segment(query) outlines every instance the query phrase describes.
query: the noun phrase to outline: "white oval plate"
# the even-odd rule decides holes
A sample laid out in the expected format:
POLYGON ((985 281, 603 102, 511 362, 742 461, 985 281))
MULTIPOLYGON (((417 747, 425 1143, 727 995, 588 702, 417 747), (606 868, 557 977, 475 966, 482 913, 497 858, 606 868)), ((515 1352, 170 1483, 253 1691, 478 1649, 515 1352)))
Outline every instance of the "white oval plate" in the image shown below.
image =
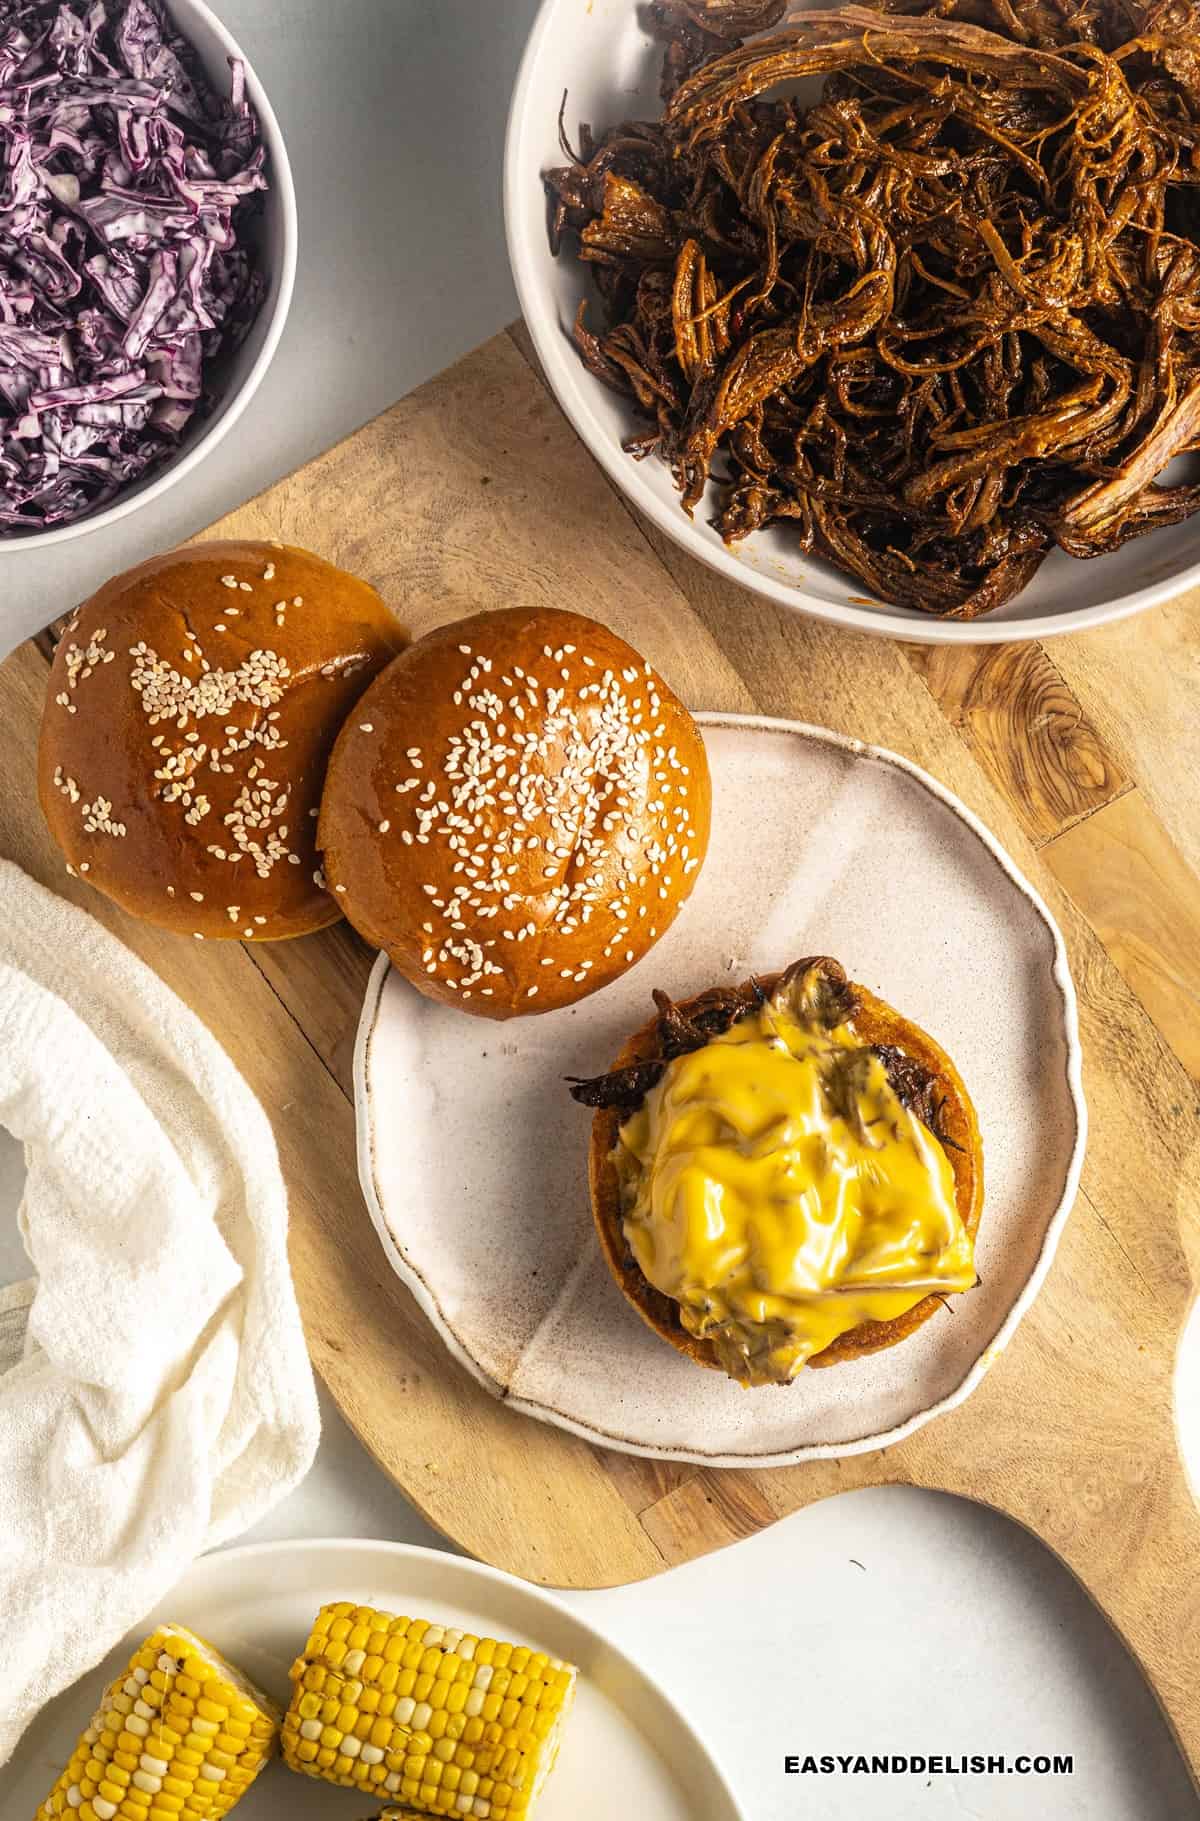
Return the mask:
MULTIPOLYGON (((692 1728, 647 1675, 572 1610, 502 1572, 450 1554, 382 1542, 329 1540, 273 1543, 217 1553, 199 1561, 170 1596, 93 1674, 48 1707, 26 1735, 5 1776, 5 1816, 32 1816, 64 1766, 104 1687, 155 1623, 166 1618, 195 1629, 282 1702, 289 1696, 288 1669, 307 1638, 315 1612, 324 1603, 347 1598, 547 1650, 581 1668, 579 1691, 557 1764, 537 1808, 538 1821, 610 1821, 617 1815, 665 1821, 746 1821, 722 1774, 692 1728)), ((373 1800, 293 1775, 278 1764, 266 1770, 237 1810, 237 1821, 364 1821, 373 1800)))
POLYGON ((453 1352, 483 1385, 521 1410, 618 1450, 721 1466, 775 1465, 887 1446, 966 1398, 1013 1332, 1044 1278, 1076 1191, 1086 1132, 1075 999, 1062 940, 1047 908, 975 816, 908 761, 817 728, 776 721, 700 714, 714 779, 714 820, 708 858, 689 906, 650 954, 612 986, 568 1009, 505 1023, 482 1021, 424 999, 381 958, 370 980, 356 1051, 359 1163, 365 1196, 388 1257, 453 1352), (627 1035, 652 1015, 652 986, 680 999, 713 983, 776 969, 805 954, 826 953, 939 1040, 958 1064, 978 1109, 984 1141, 986 1200, 977 1253, 982 1285, 900 1345, 860 1361, 802 1374, 791 1386, 747 1390, 686 1360, 642 1323, 611 1281, 592 1230, 586 1176, 589 1114, 570 1099, 563 1078, 603 1072, 627 1035))
POLYGON ((655 457, 636 463, 620 446, 635 425, 627 403, 585 370, 569 338, 580 298, 592 294, 592 327, 601 319, 584 266, 566 250, 557 261, 550 252, 542 172, 565 162, 556 133, 564 93, 568 95, 564 124, 573 142, 583 121, 600 130, 627 120, 658 118, 662 48, 645 28, 641 0, 543 0, 514 88, 505 155, 505 218, 509 255, 522 311, 545 373, 567 418, 615 483, 666 535, 727 579, 803 614, 860 631, 928 643, 991 644, 1084 630, 1157 604, 1200 580, 1200 532, 1194 519, 1135 540, 1111 555, 1080 562, 1056 550, 1021 594, 994 613, 970 623, 958 622, 866 599, 863 584, 798 551, 787 527, 769 529, 730 547, 709 523, 708 501, 687 518, 667 465, 655 457))

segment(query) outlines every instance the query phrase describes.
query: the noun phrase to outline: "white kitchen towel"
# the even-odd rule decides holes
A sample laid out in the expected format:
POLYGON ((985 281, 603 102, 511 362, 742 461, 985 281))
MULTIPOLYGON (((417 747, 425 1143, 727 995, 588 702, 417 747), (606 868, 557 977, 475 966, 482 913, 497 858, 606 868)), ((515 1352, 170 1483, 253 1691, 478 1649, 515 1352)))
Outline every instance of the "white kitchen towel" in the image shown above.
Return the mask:
POLYGON ((316 1396, 288 1266, 286 1193, 271 1129, 261 1107, 209 1032, 156 976, 91 918, 0 861, 0 1124, 25 1144, 28 1174, 19 1220, 36 1278, 0 1297, 0 1765, 38 1708, 94 1665, 162 1598, 198 1554, 246 1529, 304 1477, 320 1436, 316 1396))

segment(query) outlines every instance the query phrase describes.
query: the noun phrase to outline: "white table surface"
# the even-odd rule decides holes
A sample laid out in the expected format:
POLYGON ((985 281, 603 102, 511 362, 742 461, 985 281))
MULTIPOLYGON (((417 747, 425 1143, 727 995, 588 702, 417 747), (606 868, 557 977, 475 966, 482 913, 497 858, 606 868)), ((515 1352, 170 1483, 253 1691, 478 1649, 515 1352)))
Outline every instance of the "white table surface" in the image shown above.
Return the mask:
MULTIPOLYGON (((698 1724, 728 1769, 750 1821, 964 1821, 1191 1821, 1200 1809, 1158 1710, 1125 1651, 1066 1571, 1036 1542, 1000 1517, 954 1499, 897 1489, 849 1494, 793 1518, 754 1540, 635 1588, 568 1596, 646 1664, 698 1724), (857 1752, 1074 1753, 1073 1778, 784 1776, 784 1754, 857 1752)), ((0 652, 8 649, 129 562, 194 532, 361 423, 503 325, 515 314, 499 215, 500 159, 506 97, 536 0, 219 0, 219 9, 256 64, 274 99, 292 153, 302 214, 303 250, 294 313, 272 372, 236 434, 176 491, 122 525, 51 552, 0 556, 0 652)), ((441 1544, 364 1453, 326 1399, 324 1440, 310 1479, 251 1534, 254 1538, 352 1535, 441 1544)), ((21 1174, 16 1148, 0 1134, 0 1284, 26 1274, 14 1216, 21 1174)))

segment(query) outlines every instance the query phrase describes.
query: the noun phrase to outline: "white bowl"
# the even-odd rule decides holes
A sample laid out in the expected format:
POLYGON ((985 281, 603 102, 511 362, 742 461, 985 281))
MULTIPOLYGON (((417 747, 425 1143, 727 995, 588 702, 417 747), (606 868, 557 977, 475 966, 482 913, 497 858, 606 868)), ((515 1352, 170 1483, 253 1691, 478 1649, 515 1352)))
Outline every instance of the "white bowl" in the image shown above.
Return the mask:
MULTIPOLYGON (((796 551, 787 529, 771 529, 730 548, 709 525, 704 503, 688 521, 666 465, 654 457, 635 463, 619 446, 635 420, 623 401, 585 371, 568 337, 579 301, 589 290, 584 268, 566 249, 557 261, 550 254, 541 173, 564 160, 557 142, 557 120, 564 92, 568 94, 565 123, 572 141, 581 120, 600 130, 619 121, 657 116, 661 49, 640 24, 640 0, 543 0, 518 76, 510 113, 505 163, 505 213, 510 259, 523 312, 541 362, 562 407, 597 460, 640 512, 691 554, 732 581, 796 611, 854 630, 931 643, 996 643, 1083 630, 1154 605, 1200 580, 1200 533, 1188 522, 1152 533, 1109 556, 1080 562, 1055 551, 1019 597, 986 618, 968 623, 946 621, 912 610, 867 602, 861 584, 796 551)), ((592 312, 593 327, 600 321, 598 301, 592 312)))
POLYGON ((229 58, 239 58, 245 66, 247 94, 258 115, 267 156, 268 189, 263 198, 263 211, 250 223, 248 238, 257 246, 261 267, 267 278, 267 290, 256 319, 241 346, 206 369, 206 376, 219 392, 218 401, 208 415, 196 415, 183 438, 178 453, 99 510, 62 525, 31 534, 0 535, 0 552, 23 553, 100 530, 157 498, 194 469, 221 442, 245 411, 272 361, 288 316, 295 282, 298 241, 298 215, 291 167, 279 123, 259 78, 235 39, 202 0, 167 0, 170 16, 184 37, 189 40, 219 92, 229 93, 229 58))

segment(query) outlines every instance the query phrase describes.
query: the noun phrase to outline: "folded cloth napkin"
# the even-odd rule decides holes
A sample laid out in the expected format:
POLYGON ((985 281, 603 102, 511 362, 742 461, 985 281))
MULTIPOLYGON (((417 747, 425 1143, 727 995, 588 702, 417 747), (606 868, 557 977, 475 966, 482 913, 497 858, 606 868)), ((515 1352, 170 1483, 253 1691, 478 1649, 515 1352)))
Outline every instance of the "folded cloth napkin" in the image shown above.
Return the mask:
POLYGON ((161 1599, 197 1554, 245 1530, 298 1482, 311 1464, 319 1434, 318 1406, 287 1261, 286 1196, 271 1128, 259 1104, 208 1031, 158 978, 92 919, 0 861, 0 1124, 26 1145, 28 1176, 19 1218, 36 1279, 0 1295, 0 1605, 5 1635, 0 1660, 0 1765, 40 1706, 94 1665, 161 1599))

